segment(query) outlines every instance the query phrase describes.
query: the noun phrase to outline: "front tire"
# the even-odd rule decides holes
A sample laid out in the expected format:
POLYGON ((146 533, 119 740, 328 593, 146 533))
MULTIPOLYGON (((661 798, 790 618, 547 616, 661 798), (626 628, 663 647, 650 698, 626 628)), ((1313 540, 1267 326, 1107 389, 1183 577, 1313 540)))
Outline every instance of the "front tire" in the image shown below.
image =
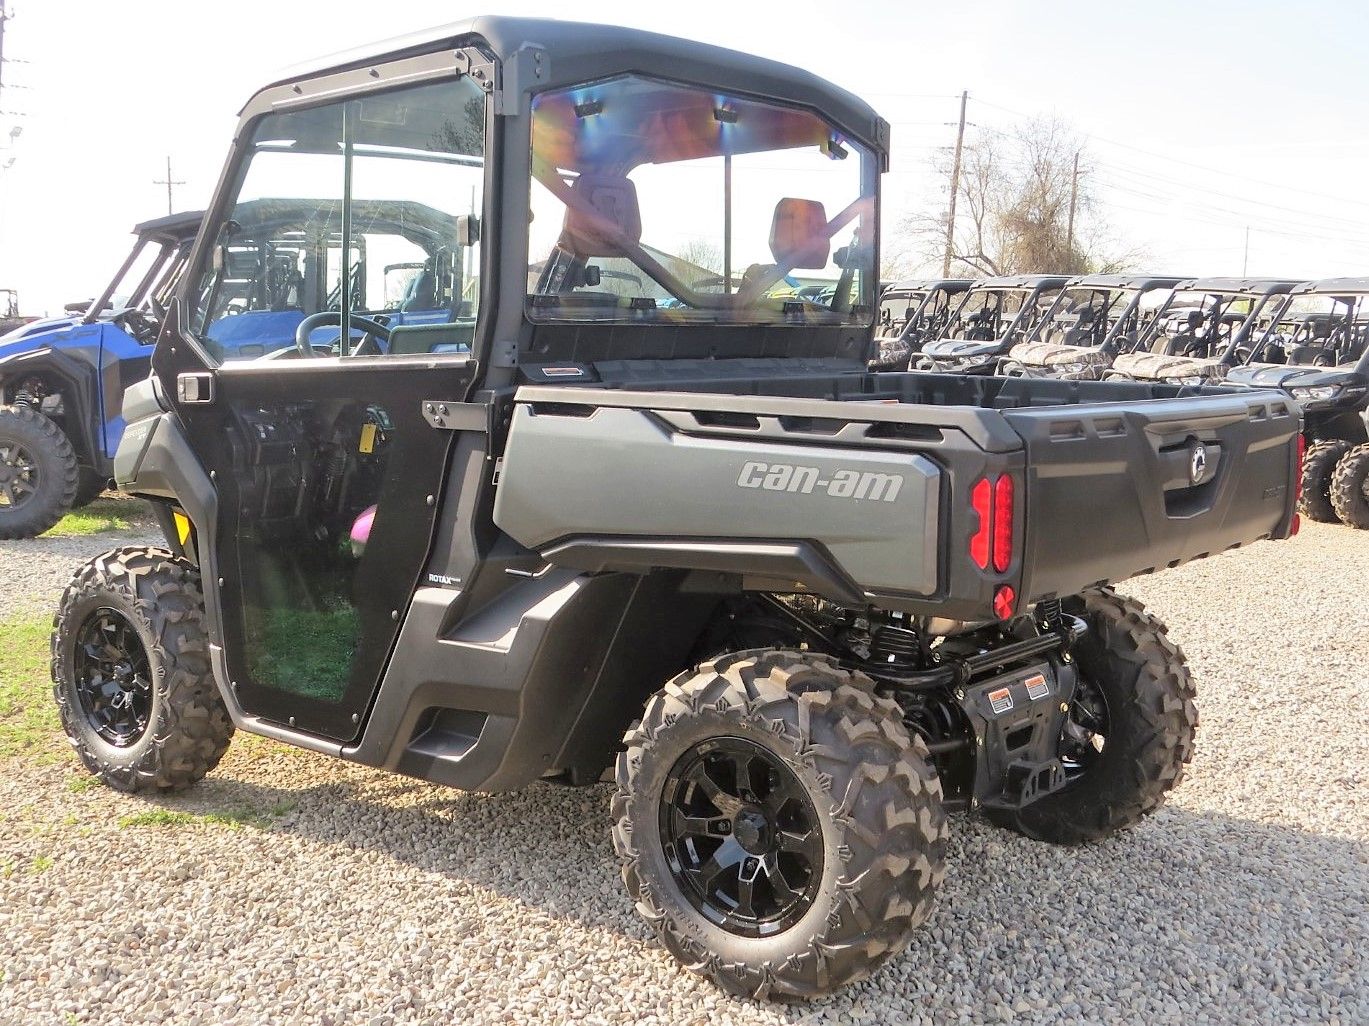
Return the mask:
POLYGON ((1315 443, 1306 450, 1301 470, 1301 499, 1299 505, 1300 511, 1311 520, 1326 523, 1338 523, 1339 519, 1331 499, 1330 492, 1333 474, 1338 463, 1351 447, 1350 443, 1340 440, 1328 440, 1315 443))
POLYGON ((1349 449, 1338 462, 1333 473, 1330 488, 1330 498, 1335 512, 1341 521, 1350 526, 1360 529, 1369 529, 1369 447, 1367 443, 1349 449))
POLYGON ((668 950, 685 965, 733 993, 754 997, 819 996, 866 977, 906 945, 912 932, 929 914, 943 874, 947 831, 939 781, 927 762, 925 745, 909 736, 895 703, 875 696, 871 680, 814 654, 755 650, 722 657, 679 675, 648 701, 642 720, 629 731, 617 761, 613 835, 628 893, 668 950))
POLYGON ((182 789, 200 780, 217 765, 232 739, 233 727, 210 669, 198 572, 193 565, 163 549, 128 547, 98 556, 80 569, 62 596, 51 639, 53 692, 64 731, 86 768, 110 787, 126 792, 182 789))
POLYGON ((0 539, 32 538, 48 530, 71 508, 76 495, 79 474, 76 456, 69 440, 54 422, 36 410, 21 406, 0 407, 0 539))
POLYGON ((82 508, 93 502, 102 495, 109 483, 109 479, 102 476, 92 468, 83 467, 79 468, 79 481, 76 492, 71 505, 72 510, 82 508))
POLYGON ((1064 788, 1016 811, 990 810, 990 820, 1037 840, 1070 845, 1100 840, 1133 825, 1162 806, 1169 792, 1182 781, 1185 767, 1192 759, 1197 722, 1196 693, 1184 654, 1167 638, 1167 628, 1138 601, 1103 588, 1065 602, 1066 610, 1087 620, 1090 630, 1074 649, 1079 679, 1061 740, 1060 755, 1069 781, 1064 788))

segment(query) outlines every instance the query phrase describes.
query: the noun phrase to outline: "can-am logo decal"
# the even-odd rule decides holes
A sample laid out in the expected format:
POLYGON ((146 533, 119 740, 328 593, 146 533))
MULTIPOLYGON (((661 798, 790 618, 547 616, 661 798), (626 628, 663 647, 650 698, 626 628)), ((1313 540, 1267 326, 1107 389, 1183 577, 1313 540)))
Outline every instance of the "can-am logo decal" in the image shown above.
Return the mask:
POLYGON ((1190 478, 1191 484, 1196 485, 1202 480, 1207 467, 1208 459, 1206 447, 1200 442, 1195 442, 1191 450, 1190 461, 1190 478))
POLYGON ((826 478, 819 467, 749 461, 743 465, 737 480, 738 487, 809 495, 819 490, 832 497, 894 502, 897 498, 904 480, 903 475, 840 469, 826 478))

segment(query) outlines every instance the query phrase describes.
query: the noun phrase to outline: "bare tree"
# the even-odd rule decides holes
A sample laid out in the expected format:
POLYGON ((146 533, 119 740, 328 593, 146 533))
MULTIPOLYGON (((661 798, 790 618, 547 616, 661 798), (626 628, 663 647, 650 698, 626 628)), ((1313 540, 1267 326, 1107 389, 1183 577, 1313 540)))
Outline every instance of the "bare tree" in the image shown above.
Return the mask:
POLYGON ((710 240, 696 237, 685 243, 678 255, 680 260, 716 274, 721 274, 723 269, 723 259, 720 245, 710 240))
MULTIPOLYGON (((1112 247, 1092 190, 1085 146, 1068 125, 1056 119, 1038 119, 1027 123, 1015 135, 987 134, 964 145, 952 257, 952 272, 983 276, 1037 272, 1073 274, 1121 270, 1137 260, 1139 253, 1110 253, 1112 247)), ((898 228, 908 247, 920 251, 926 263, 940 263, 946 239, 946 213, 909 215, 898 228)))

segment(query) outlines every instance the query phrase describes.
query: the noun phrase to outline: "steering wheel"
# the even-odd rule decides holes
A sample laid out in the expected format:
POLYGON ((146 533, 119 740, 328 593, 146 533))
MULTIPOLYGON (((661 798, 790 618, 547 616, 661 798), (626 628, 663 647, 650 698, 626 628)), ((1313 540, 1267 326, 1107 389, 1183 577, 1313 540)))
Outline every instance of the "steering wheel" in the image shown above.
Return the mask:
MULTIPOLYGON (((295 335, 295 344, 301 355, 312 357, 316 355, 308 338, 314 329, 330 323, 342 324, 342 316, 340 311, 329 310, 316 313, 303 319, 297 327, 295 335)), ((352 355, 360 355, 368 340, 377 337, 381 339, 388 345, 391 333, 388 327, 370 318, 352 314, 349 318, 350 325, 356 325, 366 333, 352 355)))

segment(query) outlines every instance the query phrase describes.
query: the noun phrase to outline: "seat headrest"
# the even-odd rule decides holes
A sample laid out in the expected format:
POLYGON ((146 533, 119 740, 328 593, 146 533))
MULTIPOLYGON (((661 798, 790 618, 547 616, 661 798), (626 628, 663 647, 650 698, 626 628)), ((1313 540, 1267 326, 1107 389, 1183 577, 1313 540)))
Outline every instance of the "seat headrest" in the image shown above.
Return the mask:
POLYGON ((563 225, 562 246, 583 257, 624 255, 622 241, 639 242, 642 228, 639 203, 634 183, 623 175, 583 173, 572 183, 563 225))
POLYGON ((795 198, 783 198, 777 204, 773 216, 770 237, 770 248, 777 265, 790 268, 819 269, 826 267, 830 254, 830 241, 827 231, 827 220, 823 204, 818 201, 795 198))

